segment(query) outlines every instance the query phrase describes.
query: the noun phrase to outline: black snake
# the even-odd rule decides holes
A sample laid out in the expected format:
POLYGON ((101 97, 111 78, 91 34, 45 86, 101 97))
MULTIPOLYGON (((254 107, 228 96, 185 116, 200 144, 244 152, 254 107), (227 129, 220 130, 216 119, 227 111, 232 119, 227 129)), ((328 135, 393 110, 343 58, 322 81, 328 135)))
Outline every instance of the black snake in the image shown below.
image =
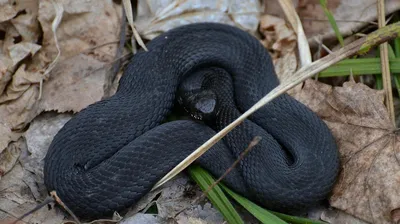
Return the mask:
MULTIPOLYGON (((120 211, 132 205, 149 192, 156 182, 194 150, 249 108, 279 84, 269 53, 256 38, 246 32, 231 26, 213 23, 199 23, 180 27, 162 34, 148 43, 148 52, 141 51, 134 56, 126 68, 115 95, 91 105, 74 116, 54 137, 45 159, 44 176, 46 188, 50 191, 55 190, 60 198, 77 216, 85 218, 98 218, 111 215, 115 211, 120 211), (196 117, 205 121, 179 120, 164 122, 178 101, 196 117)), ((335 140, 324 122, 308 108, 285 93, 256 112, 196 161, 216 177, 222 175, 255 136, 261 136, 262 140, 244 158, 240 163, 223 181, 230 188, 267 208, 284 212, 289 212, 306 209, 327 197, 332 188, 338 173, 339 161, 335 140)))

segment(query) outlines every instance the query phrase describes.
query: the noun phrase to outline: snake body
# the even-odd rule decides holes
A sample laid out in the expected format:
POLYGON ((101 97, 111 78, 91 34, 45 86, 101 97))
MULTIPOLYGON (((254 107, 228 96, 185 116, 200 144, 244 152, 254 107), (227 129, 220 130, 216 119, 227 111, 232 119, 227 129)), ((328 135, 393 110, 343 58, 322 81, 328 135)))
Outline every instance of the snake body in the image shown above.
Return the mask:
MULTIPOLYGON (((132 58, 120 80, 117 92, 110 98, 94 103, 75 115, 55 136, 45 158, 44 175, 45 185, 49 191, 55 190, 60 198, 79 218, 101 218, 131 206, 149 192, 156 182, 187 156, 217 132, 231 122, 279 84, 269 53, 253 36, 235 27, 214 23, 197 23, 176 28, 160 35, 148 43, 148 52, 140 51, 132 58), (207 111, 201 111, 203 106, 211 111, 212 116, 204 116, 204 122, 189 120, 165 121, 178 99, 186 105, 199 105, 200 114, 206 115, 207 111), (205 101, 193 99, 203 94, 207 96, 205 101)), ((255 136, 260 136, 261 140, 223 180, 228 187, 265 207, 276 211, 289 212, 306 209, 327 197, 332 189, 339 170, 338 152, 333 136, 323 121, 307 107, 288 95, 283 94, 256 112, 203 155, 196 162, 217 177, 221 176, 234 162, 255 136)))

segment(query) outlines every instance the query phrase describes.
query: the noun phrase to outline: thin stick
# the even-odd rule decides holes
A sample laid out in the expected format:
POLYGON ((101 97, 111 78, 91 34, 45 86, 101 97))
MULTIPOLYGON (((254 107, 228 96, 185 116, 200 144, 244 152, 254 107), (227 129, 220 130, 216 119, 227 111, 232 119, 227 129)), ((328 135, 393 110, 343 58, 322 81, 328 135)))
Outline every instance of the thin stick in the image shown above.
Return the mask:
POLYGON ((51 197, 49 196, 45 198, 44 201, 39 204, 34 208, 28 212, 19 217, 14 221, 11 223, 9 224, 15 224, 19 221, 24 221, 21 219, 23 219, 29 215, 37 211, 46 205, 50 203, 55 202, 55 200, 51 197))
POLYGON ((235 161, 225 172, 221 177, 216 180, 213 184, 208 187, 204 193, 206 195, 207 195, 209 191, 213 189, 218 183, 222 181, 222 179, 226 177, 237 165, 240 161, 242 161, 245 156, 249 152, 260 142, 262 138, 259 136, 255 136, 248 146, 239 156, 235 161))
POLYGON ((81 223, 75 214, 66 206, 58 196, 56 192, 57 191, 51 191, 50 194, 60 206, 61 206, 72 216, 74 220, 77 224, 81 224, 81 223))
POLYGON ((133 36, 141 47, 146 51, 148 51, 148 50, 144 43, 135 27, 133 20, 132 8, 131 1, 129 0, 123 0, 123 4, 124 4, 125 11, 127 18, 132 30, 133 34, 133 36))
MULTIPOLYGON (((389 66, 388 49, 388 45, 386 42, 380 45, 380 56, 381 60, 382 76, 383 86, 385 94, 386 102, 386 106, 389 113, 389 117, 395 127, 395 118, 394 105, 392 91, 391 78, 389 66)), ((386 24, 385 13, 385 1, 383 0, 377 0, 378 20, 379 28, 383 28, 386 24)))
POLYGON ((309 45, 300 19, 295 8, 292 0, 279 0, 280 5, 284 12, 286 17, 290 23, 297 36, 297 43, 299 55, 300 62, 300 66, 302 67, 307 65, 311 63, 312 61, 311 53, 309 45))

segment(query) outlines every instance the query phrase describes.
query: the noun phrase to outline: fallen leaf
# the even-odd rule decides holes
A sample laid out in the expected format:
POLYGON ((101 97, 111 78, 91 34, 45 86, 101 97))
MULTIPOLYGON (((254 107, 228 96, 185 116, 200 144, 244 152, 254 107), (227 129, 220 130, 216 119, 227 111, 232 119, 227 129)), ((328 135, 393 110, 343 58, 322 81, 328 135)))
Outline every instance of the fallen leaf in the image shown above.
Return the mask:
MULTIPOLYGON (((61 52, 60 61, 82 53, 82 51, 94 48, 99 45, 106 44, 106 46, 93 49, 91 56, 99 61, 108 62, 112 62, 117 46, 116 42, 119 38, 119 32, 121 13, 121 5, 114 4, 113 1, 101 0, 89 0, 85 1, 65 0, 58 3, 62 5, 64 12, 63 19, 57 28, 56 34, 60 47, 61 52)), ((54 36, 52 30, 52 23, 56 14, 54 7, 51 0, 44 0, 39 2, 39 11, 38 19, 43 31, 43 47, 38 56, 33 59, 33 65, 37 61, 39 62, 46 57, 48 61, 52 61, 58 53, 55 43, 54 36)), ((45 66, 39 67, 44 68, 45 66)))
POLYGON ((17 11, 22 12, 18 15, 10 20, 12 24, 21 36, 23 41, 26 42, 37 43, 39 39, 41 33, 38 20, 37 21, 38 11, 38 0, 34 0, 24 1, 18 0, 20 1, 15 1, 15 7, 17 11))
MULTIPOLYGON (((289 78, 296 70, 298 66, 298 62, 296 54, 297 38, 295 32, 290 28, 288 26, 284 19, 277 17, 269 15, 263 15, 260 20, 260 25, 259 30, 263 35, 261 42, 265 48, 269 50, 271 56, 275 67, 275 71, 277 75, 281 82, 283 82, 285 78, 289 78)), ((301 90, 302 85, 300 84, 294 88, 288 91, 288 92, 293 94, 301 90)))
MULTIPOLYGON (((39 116, 33 121, 25 134, 26 144, 24 139, 20 137, 14 150, 20 151, 19 162, 0 180, 0 211, 7 211, 8 214, 0 215, 0 217, 4 217, 9 216, 14 217, 18 217, 29 211, 37 205, 37 201, 43 200, 47 195, 47 191, 44 185, 43 178, 43 164, 45 155, 53 137, 64 124, 70 119, 71 115, 65 114, 46 113, 39 116)), ((30 223, 59 223, 64 218, 64 214, 58 210, 54 209, 49 210, 44 207, 38 211, 28 216, 25 221, 30 220, 30 223)))
POLYGON ((34 55, 41 47, 42 46, 32 43, 26 42, 22 42, 17 44, 16 44, 9 47, 9 55, 13 62, 13 65, 15 65, 29 55, 34 55))
POLYGON ((255 33, 259 23, 259 16, 261 12, 260 2, 256 0, 241 1, 237 0, 232 1, 220 0, 217 1, 213 0, 198 1, 200 0, 185 0, 181 1, 171 0, 164 0, 166 1, 153 0, 149 1, 141 0, 138 3, 138 17, 136 23, 136 27, 141 36, 147 39, 152 39, 162 33, 173 28, 184 25, 197 22, 217 22, 226 24, 235 25, 251 33, 255 33))
POLYGON ((326 210, 322 213, 321 218, 321 220, 334 224, 334 223, 347 224, 367 224, 367 222, 363 221, 352 216, 346 213, 336 209, 332 209, 330 210, 326 210))
POLYGON ((54 136, 64 125, 73 115, 67 114, 57 114, 53 112, 42 114, 35 118, 31 123, 29 129, 25 132, 24 136, 26 140, 28 156, 21 158, 21 161, 25 169, 26 169, 40 177, 43 175, 44 159, 51 142, 54 136))
POLYGON ((81 54, 71 58, 65 59, 54 68, 50 77, 43 85, 43 94, 42 99, 40 102, 40 108, 45 111, 50 111, 54 110, 60 112, 65 112, 70 111, 77 112, 101 99, 104 93, 103 87, 107 70, 104 68, 106 64, 83 54, 81 54))
POLYGON ((176 221, 178 224, 195 223, 223 223, 224 221, 223 216, 222 218, 221 213, 212 206, 211 203, 207 202, 202 205, 193 205, 191 208, 184 211, 178 215, 176 217, 176 221))
MULTIPOLYGON (((352 34, 361 28, 369 24, 377 18, 376 0, 353 0, 349 1, 345 0, 328 0, 328 8, 333 14, 341 34, 345 36, 352 34)), ((326 40, 332 40, 337 38, 320 4, 320 0, 293 0, 300 18, 302 21, 303 27, 311 45, 317 45, 313 38, 320 34, 322 38, 326 40)), ((272 0, 268 0, 264 2, 266 8, 265 13, 281 17, 284 15, 277 1, 272 0)), ((386 16, 400 9, 400 1, 396 0, 386 0, 385 2, 386 10, 385 8, 386 16)))
POLYGON ((221 214, 209 203, 204 203, 204 206, 198 205, 198 203, 195 203, 202 194, 202 191, 198 188, 193 189, 193 185, 189 183, 188 178, 181 176, 175 179, 174 179, 173 183, 169 184, 168 187, 163 189, 160 196, 157 200, 158 217, 162 218, 166 220, 174 219, 177 223, 190 223, 191 220, 198 220, 195 222, 206 223, 222 223, 224 220, 221 214), (186 193, 190 191, 190 198, 186 193))
POLYGON ((136 213, 138 214, 136 214, 121 221, 120 224, 163 224, 164 222, 160 221, 162 220, 155 215, 151 214, 136 213))
POLYGON ((11 60, 9 60, 5 56, 0 54, 0 96, 4 91, 8 83, 11 79, 12 77, 12 73, 7 69, 9 69, 9 65, 12 63, 11 60), (7 59, 8 61, 7 63, 7 59))
POLYGON ((263 15, 260 20, 260 26, 259 31, 263 34, 264 38, 262 39, 262 43, 264 47, 273 52, 273 59, 279 58, 283 55, 289 53, 294 52, 296 45, 297 41, 295 32, 290 28, 289 28, 284 19, 277 17, 269 15, 263 15))
POLYGON ((36 102, 38 98, 39 94, 39 87, 35 85, 32 85, 28 88, 27 88, 21 96, 15 100, 4 102, 0 105, 0 121, 6 124, 13 129, 19 130, 24 128, 32 119, 40 113, 38 106, 36 102))
POLYGON ((1 154, 2 150, 6 148, 10 142, 15 141, 22 135, 20 133, 12 132, 11 128, 3 123, 0 122, 0 152, 1 154))
POLYGON ((8 83, 8 87, 5 92, 1 95, 0 96, 0 103, 8 102, 14 100, 15 100, 22 96, 32 85, 33 84, 39 84, 42 78, 42 76, 37 73, 30 73, 25 70, 25 66, 23 63, 17 70, 14 74, 10 83, 8 83))
POLYGON ((7 147, 1 148, 4 149, 0 154, 0 179, 1 181, 1 177, 5 175, 7 173, 13 168, 20 155, 20 143, 18 142, 11 142, 7 147))
MULTIPOLYGON (((35 200, 30 193, 29 186, 24 183, 24 178, 28 175, 29 171, 24 170, 18 162, 13 169, 9 173, 4 176, 0 182, 0 217, 2 217, 0 221, 9 220, 22 215, 29 211, 37 205, 35 200)), ((61 214, 57 213, 55 209, 47 210, 49 209, 42 209, 24 218, 25 222, 47 224, 60 223, 64 216, 61 214)))
POLYGON ((6 0, 0 0, 0 23, 8 20, 14 17, 17 13, 17 11, 10 1, 6 0))
POLYGON ((364 220, 368 222, 380 224, 392 223, 392 211, 400 207, 400 194, 398 187, 400 183, 399 138, 390 120, 384 104, 384 96, 382 91, 373 90, 361 83, 347 82, 341 87, 332 87, 309 79, 300 93, 295 95, 297 99, 306 104, 326 122, 336 139, 341 156, 342 170, 334 189, 330 201, 332 206, 364 220))

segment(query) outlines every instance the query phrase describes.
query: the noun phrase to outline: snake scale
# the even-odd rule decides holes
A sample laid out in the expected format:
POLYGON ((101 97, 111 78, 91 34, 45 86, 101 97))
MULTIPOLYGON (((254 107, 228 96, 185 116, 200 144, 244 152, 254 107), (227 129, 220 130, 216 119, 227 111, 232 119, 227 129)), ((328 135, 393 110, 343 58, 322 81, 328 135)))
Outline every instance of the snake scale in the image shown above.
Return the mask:
MULTIPOLYGON (((49 191, 55 190, 62 201, 79 217, 88 219, 109 216, 115 211, 121 211, 133 205, 152 189, 155 183, 194 150, 231 122, 279 84, 269 53, 256 38, 246 32, 232 26, 215 23, 196 23, 175 28, 160 35, 148 43, 148 51, 138 51, 126 67, 115 95, 90 105, 78 113, 56 134, 45 157, 44 176, 45 185, 49 191), (165 122, 175 105, 181 105, 202 121, 190 119, 165 122)), ((338 174, 339 166, 338 150, 333 136, 323 121, 307 107, 288 95, 283 94, 253 114, 195 162, 217 177, 221 176, 234 162, 255 136, 260 136, 261 140, 223 181, 228 187, 268 209, 289 213, 306 209, 326 198, 332 189, 338 174)))

